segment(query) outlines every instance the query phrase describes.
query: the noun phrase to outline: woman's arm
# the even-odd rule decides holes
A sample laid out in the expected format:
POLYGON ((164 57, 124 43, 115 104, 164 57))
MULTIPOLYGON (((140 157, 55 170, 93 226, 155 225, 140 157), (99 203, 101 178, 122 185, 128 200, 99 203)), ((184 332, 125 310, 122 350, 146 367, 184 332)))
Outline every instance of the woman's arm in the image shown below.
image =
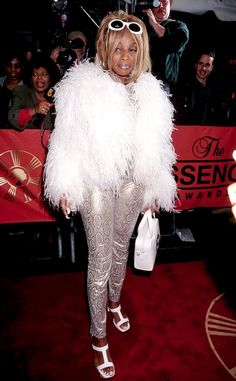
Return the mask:
MULTIPOLYGON (((228 186, 227 192, 228 190, 229 200, 230 198, 232 212, 236 220, 236 182, 233 183, 228 186)), ((236 162, 236 150, 234 150, 233 153, 233 157, 236 162)))

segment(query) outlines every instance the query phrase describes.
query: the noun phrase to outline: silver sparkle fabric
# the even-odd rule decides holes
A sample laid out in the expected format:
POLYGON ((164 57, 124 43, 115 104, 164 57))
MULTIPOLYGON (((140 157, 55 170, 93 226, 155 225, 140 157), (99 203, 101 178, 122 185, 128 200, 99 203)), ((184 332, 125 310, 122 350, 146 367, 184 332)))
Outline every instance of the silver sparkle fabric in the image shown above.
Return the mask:
POLYGON ((144 190, 142 186, 138 186, 128 179, 124 179, 121 188, 115 192, 111 190, 107 190, 101 191, 95 186, 88 195, 80 211, 86 235, 88 246, 88 263, 87 286, 88 298, 90 313, 90 335, 98 338, 102 338, 106 336, 106 308, 108 299, 115 302, 119 301, 126 272, 130 239, 132 234, 142 206, 144 190))

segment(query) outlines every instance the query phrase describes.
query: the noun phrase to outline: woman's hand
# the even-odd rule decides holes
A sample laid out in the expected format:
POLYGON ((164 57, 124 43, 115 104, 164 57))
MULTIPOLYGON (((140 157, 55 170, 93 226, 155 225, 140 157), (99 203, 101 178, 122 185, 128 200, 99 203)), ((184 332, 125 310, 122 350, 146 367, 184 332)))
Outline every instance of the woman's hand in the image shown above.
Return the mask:
POLYGON ((147 212, 146 211, 150 209, 152 213, 156 213, 157 211, 157 207, 153 206, 148 206, 150 207, 147 207, 143 209, 143 213, 147 212))
POLYGON ((68 200, 66 198, 62 198, 61 197, 60 202, 59 204, 62 211, 66 219, 68 219, 71 217, 69 216, 71 211, 70 210, 70 206, 68 200))
POLYGON ((35 109, 36 114, 38 113, 40 114, 47 115, 48 112, 50 108, 54 106, 53 104, 48 102, 49 101, 44 100, 40 102, 35 109))
MULTIPOLYGON (((236 182, 233 182, 235 183, 230 184, 227 189, 229 197, 231 204, 232 207, 231 208, 233 214, 236 220, 236 182)), ((233 153, 233 157, 236 162, 236 150, 234 150, 233 153)))
POLYGON ((233 214, 236 220, 236 182, 234 183, 229 185, 228 188, 228 193, 231 204, 231 209, 233 214))

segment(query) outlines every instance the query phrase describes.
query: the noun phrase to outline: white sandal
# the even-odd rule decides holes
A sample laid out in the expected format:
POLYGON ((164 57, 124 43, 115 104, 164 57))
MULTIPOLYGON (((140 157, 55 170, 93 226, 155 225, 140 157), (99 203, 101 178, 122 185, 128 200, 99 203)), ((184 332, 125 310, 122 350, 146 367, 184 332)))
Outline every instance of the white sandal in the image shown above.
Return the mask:
POLYGON ((121 312, 121 305, 117 306, 119 307, 113 308, 107 307, 108 311, 112 312, 113 313, 117 313, 120 319, 118 323, 117 324, 113 318, 113 323, 117 329, 121 332, 125 332, 129 330, 130 328, 129 318, 128 317, 124 317, 121 312), (124 328, 120 326, 125 323, 128 323, 124 328))
POLYGON ((108 344, 104 345, 106 346, 99 347, 92 344, 93 351, 94 350, 100 352, 102 352, 103 359, 103 363, 97 366, 96 367, 99 373, 102 378, 106 379, 114 377, 115 373, 115 368, 113 362, 109 361, 107 356, 108 344), (112 367, 113 369, 114 370, 107 373, 103 370, 106 368, 109 368, 107 367, 112 367))

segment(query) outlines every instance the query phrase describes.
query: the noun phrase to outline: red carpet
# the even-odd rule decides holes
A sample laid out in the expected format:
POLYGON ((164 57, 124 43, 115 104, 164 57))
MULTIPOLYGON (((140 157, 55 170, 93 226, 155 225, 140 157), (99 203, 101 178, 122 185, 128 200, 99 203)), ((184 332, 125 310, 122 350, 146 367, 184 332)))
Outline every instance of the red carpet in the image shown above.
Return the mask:
MULTIPOLYGON (((131 330, 126 333, 121 333, 115 329, 109 318, 108 335, 111 352, 116 368, 115 380, 141 381, 145 380, 162 381, 228 381, 236 379, 236 312, 227 301, 226 296, 219 291, 207 271, 205 263, 200 261, 156 265, 153 272, 149 275, 134 274, 129 267, 123 293, 122 302, 131 321, 131 330)), ((10 348, 22 351, 26 356, 30 381, 59 381, 96 380, 100 379, 94 366, 88 333, 88 323, 84 284, 85 280, 85 272, 74 272, 63 274, 32 276, 16 280, 1 278, 1 314, 0 351, 10 348)))

